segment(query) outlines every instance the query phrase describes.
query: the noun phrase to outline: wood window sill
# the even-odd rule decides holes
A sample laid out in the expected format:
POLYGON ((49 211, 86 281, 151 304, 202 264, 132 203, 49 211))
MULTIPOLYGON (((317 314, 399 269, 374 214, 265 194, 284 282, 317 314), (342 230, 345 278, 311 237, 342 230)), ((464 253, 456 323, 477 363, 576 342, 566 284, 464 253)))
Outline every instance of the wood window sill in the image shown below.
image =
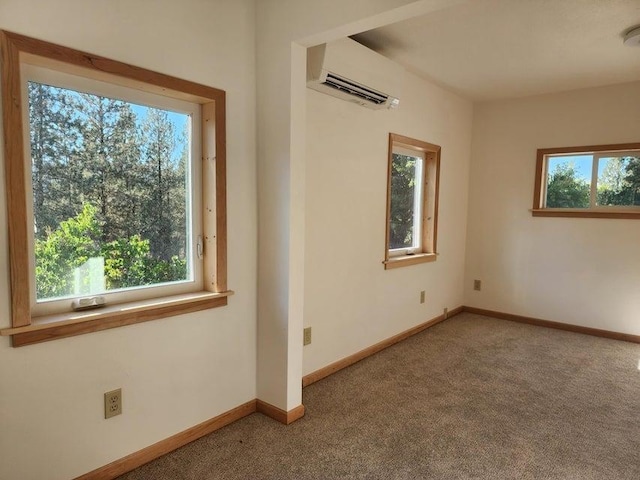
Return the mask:
POLYGON ((420 253, 420 254, 397 256, 399 257, 392 257, 383 262, 385 269, 391 269, 435 261, 437 258, 437 253, 420 253))
POLYGON ((32 318, 31 324, 23 327, 7 328, 0 330, 0 336, 12 336, 12 346, 17 347, 123 326, 227 305, 227 297, 233 295, 233 291, 217 293, 203 291, 198 292, 110 306, 99 309, 45 316, 32 318))
POLYGON ((619 210, 615 211, 591 210, 582 210, 546 209, 531 209, 532 216, 537 217, 551 217, 596 218, 623 219, 640 219, 640 211, 636 210, 631 210, 623 211, 619 210))

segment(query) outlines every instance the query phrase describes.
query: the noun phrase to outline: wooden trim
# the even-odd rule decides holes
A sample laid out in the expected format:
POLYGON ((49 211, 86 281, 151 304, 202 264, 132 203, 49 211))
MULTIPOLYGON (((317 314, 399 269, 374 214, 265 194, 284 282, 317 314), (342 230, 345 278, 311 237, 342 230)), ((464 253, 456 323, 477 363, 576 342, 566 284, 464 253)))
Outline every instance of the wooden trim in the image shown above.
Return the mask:
POLYGON ((425 233, 429 237, 425 243, 429 252, 437 252, 438 217, 439 207, 440 172, 441 148, 438 149, 433 156, 435 158, 429 160, 425 166, 428 173, 427 180, 428 184, 425 193, 430 192, 429 197, 434 199, 430 208, 428 204, 426 210, 428 211, 431 218, 425 223, 428 227, 425 233))
POLYGON ((425 253, 421 254, 417 254, 395 257, 391 257, 384 262, 385 269, 391 269, 424 263, 436 261, 437 259, 437 254, 433 253, 425 253))
POLYGON ((7 38, 19 52, 42 58, 45 63, 47 59, 79 67, 88 71, 101 72, 108 75, 128 79, 136 83, 136 85, 145 84, 159 87, 159 91, 164 92, 165 97, 178 95, 182 98, 181 92, 194 96, 200 97, 200 103, 217 100, 224 94, 223 90, 218 89, 128 64, 85 52, 29 37, 11 32, 3 31, 7 38))
POLYGON ((305 412, 305 408, 302 404, 291 410, 285 411, 268 403, 258 399, 256 403, 257 412, 261 413, 283 424, 288 425, 303 417, 305 412))
MULTIPOLYGON (((548 174, 545 160, 545 156, 556 154, 576 154, 580 153, 615 152, 624 152, 630 150, 640 150, 640 143, 625 143, 623 144, 594 145, 537 149, 536 162, 532 215, 536 217, 565 217, 588 218, 607 218, 636 219, 640 218, 640 212, 629 212, 619 211, 611 212, 595 211, 591 209, 585 209, 584 211, 566 210, 565 209, 551 210, 544 208, 546 183, 548 174)), ((592 184, 592 189, 596 187, 592 184)))
MULTIPOLYGON (((217 248, 216 233, 217 223, 216 219, 217 201, 214 187, 217 177, 216 170, 216 133, 215 102, 210 102, 202 105, 202 177, 201 181, 202 195, 202 231, 205 257, 217 257, 217 248)), ((205 260, 203 267, 203 285, 205 290, 213 292, 217 290, 216 282, 217 278, 215 266, 205 260)))
POLYGON ((185 445, 232 423, 244 417, 256 412, 256 400, 252 400, 220 415, 159 442, 76 478, 75 480, 110 480, 152 461, 185 445))
POLYGON ((486 316, 516 322, 529 324, 544 327, 557 329, 594 336, 636 343, 640 343, 640 336, 582 326, 540 319, 495 311, 466 306, 463 307, 464 312, 486 316))
POLYGON ((389 249, 390 227, 391 193, 391 189, 392 181, 391 183, 392 171, 392 159, 394 140, 394 134, 390 133, 388 139, 387 164, 387 186, 385 227, 384 259, 383 263, 389 261, 389 249))
MULTIPOLYGON (((210 255, 205 254, 205 273, 202 289, 223 295, 227 290, 226 137, 226 93, 222 90, 137 67, 99 56, 14 33, 0 30, 0 39, 2 50, 2 97, 9 242, 10 279, 12 306, 12 329, 36 325, 28 331, 17 333, 5 329, 2 335, 13 335, 13 345, 17 346, 109 328, 227 304, 227 298, 193 302, 186 308, 152 307, 150 311, 131 315, 118 313, 112 318, 100 318, 104 325, 98 325, 98 315, 87 321, 68 323, 71 314, 65 315, 58 326, 38 327, 41 320, 33 316, 31 309, 29 268, 30 258, 29 248, 30 228, 26 209, 27 203, 26 182, 28 177, 24 155, 20 63, 30 63, 91 78, 201 104, 203 109, 203 126, 210 119, 212 124, 202 128, 203 158, 213 158, 216 167, 203 165, 203 178, 210 178, 213 182, 203 189, 203 223, 210 226, 208 240, 210 255), (214 221, 206 218, 215 215, 214 221)), ((125 310, 128 305, 121 305, 121 310, 125 310)), ((113 311, 105 308, 102 313, 113 311)))
POLYGON ((586 209, 582 211, 557 209, 531 209, 532 216, 537 217, 552 217, 575 218, 594 218, 617 219, 640 219, 640 211, 615 211, 609 212, 598 210, 592 210, 586 209))
POLYGON ((385 269, 397 268, 436 260, 437 242, 437 233, 440 177, 440 164, 441 146, 397 134, 389 133, 387 163, 387 188, 385 242, 384 261, 385 269), (422 251, 412 256, 389 257, 389 238, 391 206, 392 168, 393 150, 396 146, 424 153, 424 159, 423 178, 420 183, 423 190, 422 209, 422 230, 420 234, 422 238, 422 251))
POLYGON ((533 209, 541 209, 543 206, 543 188, 545 188, 543 182, 543 177, 546 177, 545 170, 544 154, 540 148, 537 151, 535 177, 534 188, 533 209))
POLYGON ((640 143, 625 143, 621 144, 595 145, 566 147, 548 148, 537 149, 542 155, 557 154, 563 154, 570 153, 574 154, 581 153, 592 153, 606 151, 618 151, 635 150, 640 149, 640 143))
POLYGON ((2 53, 2 99, 3 113, 5 180, 6 191, 10 273, 11 285, 12 326, 17 327, 30 325, 29 271, 28 232, 26 205, 25 169, 22 119, 19 50, 8 33, 0 30, 2 53))
POLYGON ((227 297, 234 293, 230 291, 219 294, 201 293, 180 295, 160 300, 144 301, 108 307, 103 309, 36 318, 32 324, 24 327, 10 328, 0 330, 0 336, 12 336, 12 346, 17 347, 104 330, 197 311, 219 307, 227 305, 227 297))
POLYGON ((216 231, 217 237, 216 248, 216 292, 227 291, 227 216, 226 193, 226 97, 223 95, 216 100, 215 119, 216 167, 216 231))
POLYGON ((295 421, 296 421, 304 416, 306 411, 305 406, 301 404, 297 407, 287 412, 287 426, 295 421))
POLYGON ((460 306, 451 310, 446 314, 440 315, 417 326, 400 333, 351 355, 307 375, 303 377, 302 382, 303 387, 308 386, 336 372, 352 365, 366 358, 429 328, 462 312, 464 307, 460 306))
POLYGON ((402 135, 393 133, 389 133, 390 141, 392 145, 396 144, 410 149, 417 150, 424 152, 432 152, 436 153, 440 151, 441 147, 437 145, 426 142, 402 135))

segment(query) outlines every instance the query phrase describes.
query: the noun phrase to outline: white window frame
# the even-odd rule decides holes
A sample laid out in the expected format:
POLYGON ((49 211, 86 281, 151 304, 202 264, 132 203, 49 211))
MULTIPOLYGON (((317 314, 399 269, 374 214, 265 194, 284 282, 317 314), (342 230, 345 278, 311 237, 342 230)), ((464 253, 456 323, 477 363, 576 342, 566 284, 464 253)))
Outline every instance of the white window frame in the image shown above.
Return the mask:
MULTIPOLYGON (((129 302, 194 292, 201 289, 203 273, 203 259, 198 257, 196 244, 202 236, 202 191, 200 182, 193 182, 194 178, 201 178, 201 138, 199 129, 192 126, 200 124, 201 109, 199 104, 91 79, 34 65, 22 64, 21 69, 23 104, 23 127, 25 132, 30 132, 28 82, 33 82, 109 98, 154 108, 185 114, 191 116, 190 141, 190 159, 187 171, 187 240, 188 276, 186 280, 160 284, 146 285, 102 292, 89 295, 103 297, 107 305, 129 302)), ((34 316, 49 315, 72 311, 71 302, 86 296, 77 297, 69 296, 40 300, 36 300, 35 254, 35 237, 33 232, 29 237, 31 310, 34 316)), ((27 175, 27 218, 34 218, 33 201, 33 184, 30 175, 27 175)), ((24 134, 25 172, 31 172, 31 154, 29 136, 24 134)))
POLYGON ((424 197, 425 171, 424 165, 426 160, 425 152, 398 145, 394 145, 392 151, 392 155, 397 154, 416 158, 414 195, 412 237, 412 244, 410 247, 394 248, 396 249, 389 248, 388 257, 395 257, 407 255, 414 255, 422 250, 423 237, 422 232, 424 197))

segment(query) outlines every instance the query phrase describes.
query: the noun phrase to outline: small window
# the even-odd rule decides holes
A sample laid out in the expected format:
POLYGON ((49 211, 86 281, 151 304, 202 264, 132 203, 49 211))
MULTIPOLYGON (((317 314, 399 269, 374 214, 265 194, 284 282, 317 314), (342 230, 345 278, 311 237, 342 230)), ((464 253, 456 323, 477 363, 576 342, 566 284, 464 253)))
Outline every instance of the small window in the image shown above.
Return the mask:
POLYGON ((439 174, 440 147, 429 143, 395 134, 390 134, 389 139, 387 220, 384 268, 393 268, 436 260, 436 244, 439 174))
POLYGON ((547 149, 538 150, 537 172, 533 211, 533 216, 564 216, 610 218, 640 218, 640 144, 623 144, 617 145, 547 149))
POLYGON ((15 347, 226 305, 228 296, 226 266, 226 212, 225 91, 143 69, 98 56, 1 30, 2 54, 2 98, 11 292, 11 327, 0 330, 1 335, 10 336, 15 347), (103 307, 86 312, 77 310, 95 306, 103 307))

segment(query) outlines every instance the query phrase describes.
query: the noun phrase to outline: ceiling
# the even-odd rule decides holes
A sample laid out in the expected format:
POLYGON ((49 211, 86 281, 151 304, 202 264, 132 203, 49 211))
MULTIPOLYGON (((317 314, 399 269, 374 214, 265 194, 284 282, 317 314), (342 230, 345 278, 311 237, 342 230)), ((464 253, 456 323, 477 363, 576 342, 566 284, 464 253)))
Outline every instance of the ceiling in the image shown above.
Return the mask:
POLYGON ((414 73, 474 101, 488 101, 636 81, 640 79, 640 47, 623 46, 623 37, 631 28, 640 24, 640 0, 470 0, 460 5, 358 34, 353 39, 392 59, 414 73))

